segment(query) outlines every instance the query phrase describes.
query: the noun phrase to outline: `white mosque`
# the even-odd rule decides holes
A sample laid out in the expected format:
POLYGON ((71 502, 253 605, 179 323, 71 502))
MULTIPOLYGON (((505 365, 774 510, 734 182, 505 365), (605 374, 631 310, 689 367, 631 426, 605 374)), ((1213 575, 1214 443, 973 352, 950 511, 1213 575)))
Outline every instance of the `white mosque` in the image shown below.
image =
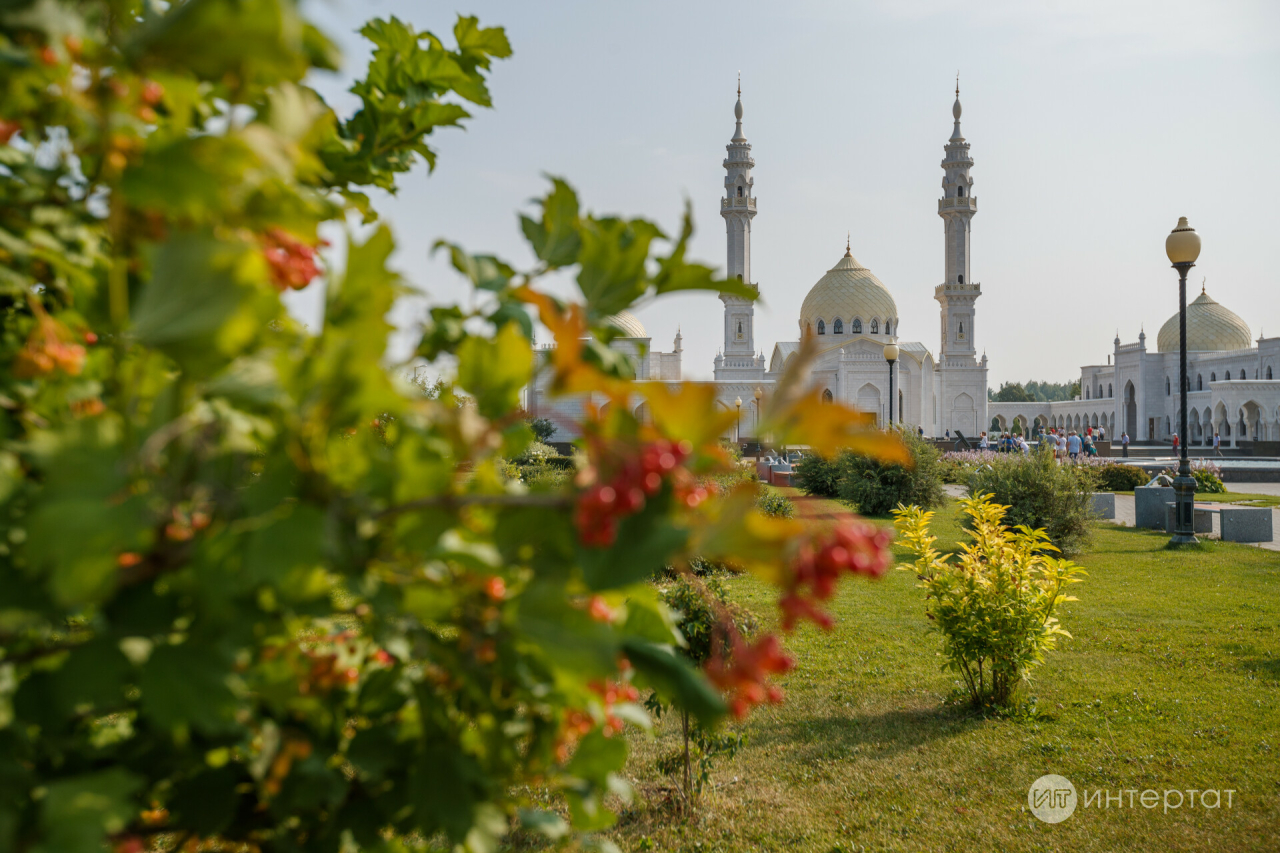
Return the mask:
MULTIPOLYGON (((1168 441, 1179 423, 1177 382, 1179 339, 1177 314, 1160 329, 1156 353, 1148 352, 1144 332, 1134 344, 1121 345, 1118 334, 1106 363, 1083 366, 1079 399, 1052 403, 988 403, 987 358, 977 350, 976 303, 982 291, 970 272, 971 222, 978 209, 970 172, 974 164, 960 126, 961 108, 957 86, 952 134, 944 147, 942 191, 937 210, 944 223, 944 280, 933 290, 940 307, 940 346, 936 358, 922 342, 900 341, 898 308, 889 289, 854 257, 850 249, 811 287, 800 308, 796 340, 775 343, 767 360, 754 337, 754 302, 724 293, 723 345, 713 365, 718 404, 741 413, 736 429, 743 438, 755 435, 757 397, 769 394, 799 350, 801 336, 812 335, 819 347, 819 357, 801 380, 820 390, 824 398, 874 413, 881 424, 888 422, 890 378, 884 348, 895 343, 893 419, 932 436, 976 436, 982 429, 1012 429, 1105 427, 1110 437, 1127 431, 1132 441, 1168 441)), ((1216 431, 1228 448, 1255 441, 1280 442, 1280 340, 1259 338, 1255 347, 1247 323, 1203 292, 1188 307, 1189 432, 1193 443, 1209 443, 1216 431)), ((734 136, 728 142, 721 212, 727 231, 727 275, 758 288, 751 271, 752 224, 758 210, 752 173, 755 164, 742 127, 743 108, 739 88, 734 136)), ((639 379, 682 383, 682 337, 677 332, 672 353, 656 351, 641 321, 627 311, 613 319, 622 334, 610 346, 633 356, 639 379)), ((582 399, 546 397, 541 375, 526 390, 527 410, 558 424, 553 441, 573 440, 573 419, 581 413, 582 399)), ((643 417, 641 399, 633 403, 643 417)))
MULTIPOLYGON (((796 340, 775 343, 767 362, 754 337, 754 302, 724 293, 723 345, 713 364, 718 403, 733 411, 741 400, 740 435, 755 435, 757 391, 767 396, 799 349, 801 335, 814 335, 820 354, 803 380, 822 389, 822 395, 876 414, 881 424, 888 421, 890 376, 884 350, 890 343, 898 346, 900 355, 894 365, 894 419, 938 436, 959 431, 972 436, 987 420, 987 358, 977 356, 975 331, 976 303, 982 288, 969 274, 971 219, 978 210, 970 170, 974 164, 960 129, 961 107, 957 88, 953 132, 944 149, 942 195, 937 204, 945 235, 945 280, 934 289, 940 306, 941 350, 936 358, 923 343, 900 341, 898 308, 888 288, 853 256, 850 248, 809 291, 800 308, 796 340)), ((751 147, 742 130, 743 108, 739 89, 735 132, 728 145, 721 213, 727 228, 727 274, 758 288, 751 275, 752 221, 757 213, 751 147)), ((614 318, 623 335, 611 344, 637 360, 637 378, 681 382, 682 338, 678 332, 672 353, 655 352, 642 323, 627 311, 614 318)), ((537 379, 527 392, 527 410, 558 423, 555 441, 572 440, 572 420, 580 411, 582 400, 546 397, 537 379)))

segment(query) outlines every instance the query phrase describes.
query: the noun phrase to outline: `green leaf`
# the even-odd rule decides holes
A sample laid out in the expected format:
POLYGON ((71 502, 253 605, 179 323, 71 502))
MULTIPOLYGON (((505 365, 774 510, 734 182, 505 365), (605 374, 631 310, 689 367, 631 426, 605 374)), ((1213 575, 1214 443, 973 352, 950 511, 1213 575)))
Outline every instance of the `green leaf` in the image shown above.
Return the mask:
POLYGON ((614 218, 597 219, 591 216, 583 222, 579 232, 582 245, 578 257, 580 267, 577 282, 593 316, 610 316, 628 308, 647 291, 649 282, 646 267, 652 242, 664 235, 656 225, 641 219, 627 221, 614 218))
POLYGON ((163 730, 173 730, 188 726, 203 733, 213 735, 224 733, 234 727, 235 698, 226 683, 232 667, 207 645, 190 642, 180 645, 157 646, 143 667, 140 681, 142 713, 163 730))
POLYGON ((685 261, 685 254, 694 231, 691 205, 686 202, 680 235, 668 256, 660 260, 659 269, 653 280, 655 292, 661 294, 686 290, 712 290, 756 301, 759 297, 759 291, 753 286, 738 279, 723 280, 716 278, 711 268, 698 264, 692 264, 685 261))
POLYGON ((229 763, 218 768, 207 770, 176 784, 172 798, 167 802, 167 808, 173 815, 175 824, 200 836, 210 836, 218 834, 230 823, 235 814, 238 799, 237 786, 248 779, 240 765, 229 763))
POLYGON ((529 341, 515 324, 507 324, 501 328, 492 340, 475 336, 467 338, 458 349, 457 384, 476 399, 479 412, 492 420, 502 416, 519 406, 519 391, 530 381, 533 364, 533 352, 529 341))
POLYGON ((187 233, 174 236, 156 252, 151 273, 133 312, 132 334, 140 343, 161 349, 194 373, 206 376, 226 364, 262 333, 267 322, 278 312, 279 300, 265 290, 265 260, 243 241, 221 241, 208 234, 187 233), (264 282, 255 288, 254 279, 264 282))
POLYGON ((60 780, 49 784, 41 804, 42 844, 34 849, 36 853, 100 853, 106 847, 106 836, 123 830, 136 816, 142 805, 132 798, 143 787, 143 779, 121 767, 114 767, 106 770, 60 780))
POLYGON ((622 643, 624 653, 646 683, 680 707, 686 709, 705 725, 712 725, 724 716, 727 709, 722 699, 699 672, 671 646, 629 639, 622 643))
POLYGON ((542 214, 541 222, 521 215, 522 229, 537 257, 553 268, 571 265, 577 261, 582 242, 580 236, 579 203, 575 191, 562 179, 552 177, 553 189, 541 200, 542 214))
POLYGON ((308 505, 296 505, 283 519, 257 530, 249 536, 244 555, 244 568, 247 578, 255 584, 269 584, 288 598, 303 600, 327 593, 327 587, 313 584, 312 573, 323 561, 326 526, 325 516, 318 508, 308 505))
POLYGON ((688 531, 675 525, 667 518, 665 506, 650 504, 643 512, 628 517, 620 524, 615 544, 610 548, 579 547, 579 556, 585 582, 594 590, 607 590, 628 586, 650 578, 670 562, 670 557, 682 549, 688 539, 688 531))

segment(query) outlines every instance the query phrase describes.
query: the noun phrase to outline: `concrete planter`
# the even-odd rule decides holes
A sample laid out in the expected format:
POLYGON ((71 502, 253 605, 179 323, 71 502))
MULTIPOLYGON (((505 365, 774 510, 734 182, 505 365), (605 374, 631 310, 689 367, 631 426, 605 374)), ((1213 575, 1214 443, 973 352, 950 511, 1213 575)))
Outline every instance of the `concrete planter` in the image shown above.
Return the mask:
POLYGON ((1164 529, 1166 524, 1166 505, 1172 503, 1175 497, 1173 487, 1139 487, 1134 490, 1135 498, 1135 526, 1139 528, 1164 529))
POLYGON ((1104 519, 1114 519, 1116 516, 1116 506, 1114 493, 1094 493, 1091 497, 1091 508, 1094 515, 1104 519))

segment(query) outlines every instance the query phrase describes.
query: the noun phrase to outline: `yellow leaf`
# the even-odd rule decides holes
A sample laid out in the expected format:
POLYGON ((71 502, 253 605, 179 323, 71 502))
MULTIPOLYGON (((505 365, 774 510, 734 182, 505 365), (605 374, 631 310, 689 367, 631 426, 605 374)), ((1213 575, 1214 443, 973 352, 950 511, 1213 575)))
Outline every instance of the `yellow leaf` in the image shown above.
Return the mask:
POLYGON ((680 384, 674 388, 662 382, 645 382, 634 385, 634 389, 647 400, 654 425, 662 434, 675 439, 685 439, 698 446, 714 442, 734 423, 736 413, 716 409, 716 387, 708 384, 680 384))

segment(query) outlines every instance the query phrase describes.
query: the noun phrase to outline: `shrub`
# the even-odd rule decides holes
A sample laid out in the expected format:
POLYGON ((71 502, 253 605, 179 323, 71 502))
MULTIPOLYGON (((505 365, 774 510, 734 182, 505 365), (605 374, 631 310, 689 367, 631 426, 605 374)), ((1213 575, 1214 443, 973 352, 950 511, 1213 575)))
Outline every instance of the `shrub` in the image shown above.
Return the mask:
POLYGON ((838 493, 838 470, 837 461, 825 458, 817 454, 807 453, 793 468, 793 481, 799 489, 808 495, 826 497, 836 497, 838 493))
POLYGON ((544 418, 534 418, 527 421, 538 442, 546 442, 556 433, 556 426, 550 419, 544 418))
POLYGON ((941 504, 944 498, 939 464, 939 451, 910 431, 904 431, 901 436, 915 464, 910 468, 896 463, 885 463, 848 451, 842 452, 838 459, 838 493, 840 497, 855 504, 859 512, 873 515, 886 513, 899 505, 912 505, 928 508, 941 504))
MULTIPOLYGON (((1196 492, 1215 494, 1225 493, 1227 490, 1220 476, 1220 468, 1212 463, 1196 463, 1200 460, 1191 460, 1191 474, 1196 483, 1196 492)), ((1172 478, 1177 476, 1177 465, 1165 469, 1162 473, 1172 478)))
POLYGON ((1045 653, 1055 647, 1058 635, 1070 637, 1053 614, 1060 603, 1077 599, 1062 592, 1066 584, 1078 582, 1084 571, 1074 563, 1048 554, 1054 549, 1045 530, 1012 529, 1004 523, 1007 509, 994 502, 991 495, 980 493, 962 502, 975 541, 963 546, 959 555, 941 554, 932 547, 937 538, 928 534, 933 513, 912 506, 894 511, 901 545, 916 556, 915 563, 898 568, 916 572, 926 593, 926 613, 932 627, 943 635, 944 669, 960 673, 974 705, 1009 706, 1019 682, 1028 681, 1031 670, 1044 662, 1045 653))
POLYGON ((544 461, 559 456, 558 451, 553 447, 540 441, 535 441, 513 460, 518 464, 524 464, 544 461))
POLYGON ((939 471, 943 482, 956 485, 966 485, 970 474, 980 466, 994 459, 997 455, 995 451, 987 450, 969 450, 965 451, 949 451, 942 454, 939 460, 939 471))
POLYGON ((1108 463, 1097 468, 1098 487, 1105 491, 1130 491, 1145 484, 1150 478, 1144 470, 1136 466, 1119 463, 1108 463))
POLYGON ((1026 456, 1019 454, 1002 455, 971 473, 968 485, 970 495, 991 494, 995 502, 1008 507, 1006 518, 1011 526, 1025 525, 1032 529, 1044 529, 1053 545, 1065 554, 1076 554, 1088 543, 1092 518, 1091 495, 1096 489, 1095 467, 1081 465, 1061 465, 1048 453, 1037 453, 1026 456))
MULTIPOLYGON (((722 583, 714 578, 699 580, 680 575, 660 592, 663 602, 677 614, 677 627, 687 643, 680 653, 697 665, 705 665, 728 638, 724 636, 725 625, 730 624, 743 637, 753 634, 757 625, 749 612, 732 604, 722 583)), ((681 709, 682 746, 659 757, 657 766, 660 773, 680 779, 683 806, 688 810, 693 808, 710 778, 710 774, 715 758, 732 758, 746 742, 742 732, 704 726, 681 709)), ((667 707, 654 697, 646 705, 659 717, 667 707)))
POLYGON ((764 489, 757 500, 757 507, 767 515, 774 517, 793 518, 795 511, 795 507, 792 501, 785 496, 776 492, 764 489))

